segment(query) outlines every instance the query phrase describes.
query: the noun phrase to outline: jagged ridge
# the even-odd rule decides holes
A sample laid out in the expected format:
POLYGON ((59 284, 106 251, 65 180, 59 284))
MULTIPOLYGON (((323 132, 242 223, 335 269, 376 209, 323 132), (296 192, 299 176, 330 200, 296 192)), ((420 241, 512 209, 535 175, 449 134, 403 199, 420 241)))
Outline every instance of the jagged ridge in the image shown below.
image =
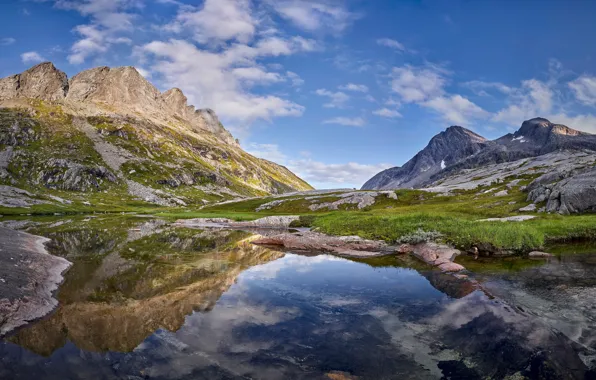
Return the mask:
POLYGON ((118 109, 155 117, 159 119, 168 116, 184 120, 193 128, 199 131, 209 131, 226 143, 233 144, 237 143, 230 133, 222 126, 213 110, 207 109, 194 110, 194 106, 187 105, 187 99, 180 89, 175 88, 162 93, 142 76, 133 66, 115 68, 99 67, 84 71, 76 75, 69 81, 65 73, 59 70, 50 61, 39 64, 20 74, 5 78, 0 80, 0 101, 15 98, 31 98, 54 102, 64 100, 78 102, 89 102, 116 106, 118 109))
POLYGON ((283 166, 250 155, 242 150, 238 143, 222 125, 212 110, 197 110, 187 104, 187 97, 177 88, 161 93, 132 67, 111 68, 101 67, 81 72, 70 80, 50 63, 42 63, 18 75, 0 79, 0 191, 3 185, 14 186, 3 191, 12 194, 25 194, 20 189, 26 189, 39 198, 32 200, 15 199, 11 201, 14 208, 44 203, 51 194, 46 194, 40 188, 68 192, 113 194, 112 204, 127 200, 127 196, 162 205, 186 205, 224 200, 236 197, 262 195, 313 189, 283 166))
POLYGON ((487 165, 513 161, 525 158, 538 156, 559 150, 596 150, 596 135, 578 131, 563 125, 555 124, 543 118, 535 118, 523 122, 521 128, 513 134, 508 134, 498 139, 490 141, 471 131, 461 127, 451 127, 432 138, 429 144, 413 158, 403 166, 389 169, 377 174, 363 185, 362 189, 380 189, 417 188, 427 186, 441 179, 465 169, 475 168, 487 165))
POLYGON ((432 138, 427 146, 403 166, 388 169, 376 175, 364 184, 362 190, 402 188, 408 188, 420 186, 435 174, 465 157, 474 154, 486 146, 488 140, 477 134, 459 126, 452 126, 432 138))

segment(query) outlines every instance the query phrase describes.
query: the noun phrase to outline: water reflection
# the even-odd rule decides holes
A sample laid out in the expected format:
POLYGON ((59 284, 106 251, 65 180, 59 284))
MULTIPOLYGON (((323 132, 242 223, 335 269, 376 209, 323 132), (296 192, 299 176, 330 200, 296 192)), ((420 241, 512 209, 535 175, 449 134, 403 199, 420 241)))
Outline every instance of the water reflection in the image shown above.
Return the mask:
POLYGON ((162 221, 124 219, 112 221, 98 219, 87 222, 67 224, 37 231, 53 238, 52 251, 75 262, 59 295, 61 306, 53 315, 22 330, 0 344, 0 378, 83 379, 195 379, 199 378, 320 379, 357 377, 363 379, 509 378, 574 379, 594 378, 592 358, 594 351, 594 296, 596 255, 536 262, 527 260, 513 265, 492 262, 471 279, 442 274, 406 256, 351 261, 327 255, 304 255, 286 254, 250 245, 251 232, 215 230, 205 231, 173 228, 162 221), (568 296, 566 301, 551 298, 555 294, 568 296), (565 313, 564 306, 575 311, 565 313))

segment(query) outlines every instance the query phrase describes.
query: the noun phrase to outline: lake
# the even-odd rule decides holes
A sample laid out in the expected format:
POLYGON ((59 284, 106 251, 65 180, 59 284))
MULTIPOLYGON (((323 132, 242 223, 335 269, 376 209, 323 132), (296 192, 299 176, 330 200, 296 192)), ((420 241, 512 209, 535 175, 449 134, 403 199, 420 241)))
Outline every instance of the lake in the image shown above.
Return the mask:
POLYGON ((60 306, 51 314, 16 331, 0 340, 0 379, 448 379, 595 379, 596 371, 596 246, 553 246, 554 258, 535 260, 520 258, 491 259, 462 256, 456 260, 470 270, 465 278, 441 273, 405 255, 361 260, 350 260, 325 254, 276 251, 249 243, 262 231, 203 230, 174 227, 159 219, 130 216, 34 218, 15 222, 30 233, 49 237, 48 251, 74 263, 56 295, 60 306))

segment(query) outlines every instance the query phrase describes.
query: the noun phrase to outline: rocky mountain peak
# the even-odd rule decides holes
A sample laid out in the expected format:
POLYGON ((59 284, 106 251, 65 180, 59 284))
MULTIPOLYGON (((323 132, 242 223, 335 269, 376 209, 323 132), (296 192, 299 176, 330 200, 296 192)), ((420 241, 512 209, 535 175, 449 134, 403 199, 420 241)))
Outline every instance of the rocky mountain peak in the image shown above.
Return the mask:
POLYGON ((488 140, 481 136, 470 130, 460 126, 450 126, 443 132, 434 137, 440 138, 442 137, 449 140, 454 139, 463 139, 478 143, 486 142, 488 140))
POLYGON ((50 62, 45 62, 34 66, 23 73, 0 79, 0 100, 15 98, 20 97, 38 99, 50 101, 57 101, 65 98, 69 90, 69 85, 67 77, 65 73, 59 70, 50 62))
POLYGON ((464 158, 471 156, 485 147, 487 140, 483 137, 465 128, 458 126, 451 126, 433 137, 425 148, 419 152, 410 160, 401 167, 388 169, 378 174, 365 183, 362 188, 363 190, 372 189, 386 189, 418 187, 432 176, 464 158))
POLYGON ((514 135, 514 139, 523 140, 525 141, 530 140, 543 144, 550 140, 558 138, 557 136, 571 136, 588 135, 587 133, 581 132, 560 124, 554 124, 544 118, 538 117, 523 122, 521 127, 514 135))
POLYGON ((191 129, 199 133, 203 131, 211 132, 226 143, 237 144, 231 134, 223 127, 214 111, 209 109, 195 110, 195 106, 187 105, 188 99, 178 87, 162 93, 139 73, 137 69, 131 66, 112 68, 104 66, 86 70, 76 75, 69 81, 65 73, 59 70, 49 61, 37 65, 20 74, 0 79, 0 101, 16 98, 28 98, 39 99, 53 102, 67 100, 65 101, 110 105, 114 112, 126 115, 142 115, 153 120, 158 120, 171 124, 173 118, 185 120, 191 129))
POLYGON ((156 101, 160 96, 160 92, 150 83, 132 66, 115 68, 99 67, 84 71, 73 77, 70 82, 70 89, 66 98, 75 101, 90 101, 132 107, 139 111, 154 111, 156 101))

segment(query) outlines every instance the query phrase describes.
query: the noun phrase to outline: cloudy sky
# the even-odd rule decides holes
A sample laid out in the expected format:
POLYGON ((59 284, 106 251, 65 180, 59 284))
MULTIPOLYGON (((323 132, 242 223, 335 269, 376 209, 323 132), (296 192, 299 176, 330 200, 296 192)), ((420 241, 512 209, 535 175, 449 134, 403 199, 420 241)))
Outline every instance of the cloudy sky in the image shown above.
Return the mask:
POLYGON ((515 1, 271 0, 15 0, 0 4, 0 77, 18 73, 41 61, 50 60, 71 76, 82 70, 99 65, 133 65, 162 91, 175 86, 181 88, 195 106, 213 108, 247 151, 287 166, 318 188, 357 187, 381 169, 402 164, 423 148, 432 136, 451 125, 461 125, 493 139, 518 128, 524 119, 540 116, 585 131, 596 132, 596 45, 590 39, 596 35, 596 1, 515 1))

